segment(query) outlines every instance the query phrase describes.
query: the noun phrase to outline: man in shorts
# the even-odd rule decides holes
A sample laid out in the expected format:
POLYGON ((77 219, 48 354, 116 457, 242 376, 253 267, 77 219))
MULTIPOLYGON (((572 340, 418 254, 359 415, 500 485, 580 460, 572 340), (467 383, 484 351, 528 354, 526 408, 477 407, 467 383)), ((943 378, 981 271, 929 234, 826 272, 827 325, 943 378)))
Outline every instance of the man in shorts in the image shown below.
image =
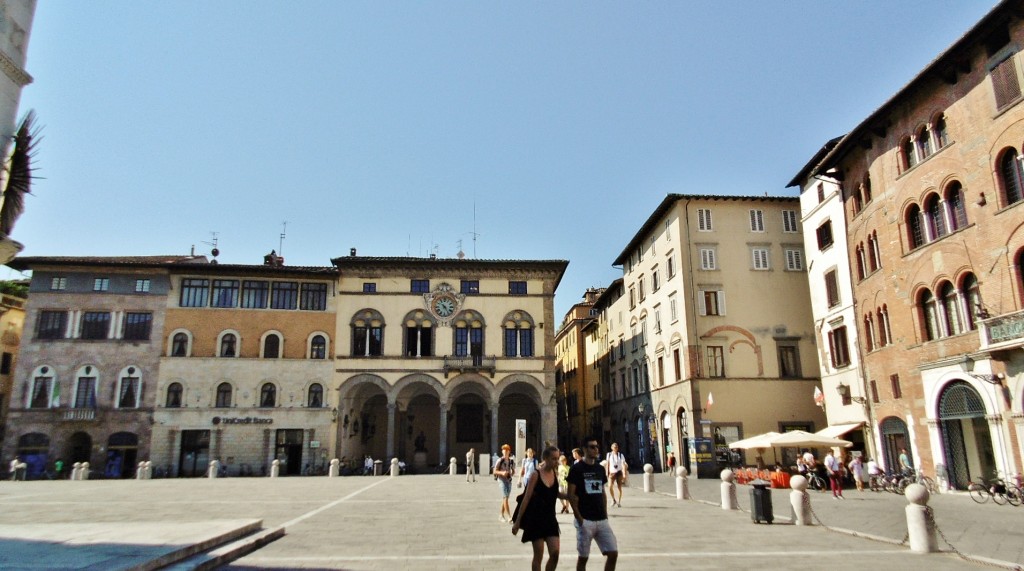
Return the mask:
POLYGON ((609 525, 607 513, 607 497, 604 492, 607 481, 606 469, 597 462, 601 450, 596 438, 589 437, 583 440, 583 459, 571 467, 567 478, 569 499, 573 509, 577 534, 577 546, 578 554, 577 571, 585 570, 589 556, 592 541, 596 540, 599 548, 606 558, 605 571, 613 571, 616 565, 618 552, 616 538, 609 525))
POLYGON ((501 510, 500 521, 508 523, 512 521, 512 513, 509 504, 509 496, 511 492, 512 478, 515 468, 515 463, 510 457, 511 448, 509 444, 505 444, 501 447, 502 455, 495 463, 493 471, 494 477, 499 483, 499 488, 502 495, 501 510))
POLYGON ((624 455, 619 452, 619 447, 617 443, 612 443, 611 449, 606 458, 606 468, 609 484, 609 492, 614 506, 621 507, 623 493, 622 488, 628 467, 624 455), (616 497, 616 487, 618 491, 618 495, 616 497))

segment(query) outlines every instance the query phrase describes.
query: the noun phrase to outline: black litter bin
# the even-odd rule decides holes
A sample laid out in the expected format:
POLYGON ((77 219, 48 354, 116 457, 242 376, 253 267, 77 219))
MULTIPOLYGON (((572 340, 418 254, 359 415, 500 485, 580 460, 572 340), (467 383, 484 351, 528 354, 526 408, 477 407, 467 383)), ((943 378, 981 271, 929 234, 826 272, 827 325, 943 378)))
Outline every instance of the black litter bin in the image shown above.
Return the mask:
POLYGON ((383 464, 382 460, 374 460, 374 470, 373 472, 374 476, 379 476, 383 474, 383 464))
POLYGON ((756 523, 763 521, 769 524, 773 524, 773 509, 770 482, 758 479, 750 482, 751 514, 752 520, 756 523))

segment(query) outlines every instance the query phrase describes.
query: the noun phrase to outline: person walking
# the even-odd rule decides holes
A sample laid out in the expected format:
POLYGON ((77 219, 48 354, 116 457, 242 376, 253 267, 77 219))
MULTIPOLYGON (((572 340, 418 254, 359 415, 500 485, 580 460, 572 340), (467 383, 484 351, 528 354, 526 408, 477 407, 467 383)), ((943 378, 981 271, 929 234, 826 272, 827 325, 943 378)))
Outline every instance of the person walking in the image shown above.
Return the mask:
POLYGON ((913 475, 914 471, 914 467, 905 448, 902 448, 898 458, 899 466, 901 473, 905 476, 913 475))
POLYGON ((835 456, 830 449, 824 460, 824 464, 829 478, 831 490, 833 494, 834 499, 845 499, 842 494, 842 463, 835 456))
POLYGON ((872 458, 868 458, 867 467, 869 482, 872 491, 878 491, 880 482, 882 475, 882 471, 880 465, 872 458))
POLYGON ((569 503, 567 493, 567 479, 570 469, 567 458, 563 453, 559 458, 559 463, 557 471, 559 486, 559 490, 562 495, 562 508, 561 513, 569 513, 569 503))
POLYGON ((585 570, 589 556, 592 542, 596 541, 601 552, 606 558, 605 571, 614 571, 618 557, 617 541, 608 521, 606 488, 607 480, 606 470, 598 464, 597 460, 600 455, 600 446, 596 438, 588 437, 584 439, 583 458, 580 462, 572 466, 567 479, 569 500, 573 510, 577 535, 577 548, 578 552, 577 571, 585 570))
POLYGON ((467 482, 470 482, 470 478, 472 475, 472 481, 476 483, 475 456, 475 448, 470 448, 466 455, 466 464, 467 482))
POLYGON ((530 479, 537 470, 537 463, 535 457, 535 451, 531 448, 527 448, 520 470, 519 477, 520 478, 518 487, 524 487, 528 485, 530 479))
POLYGON ((625 473, 628 468, 625 458, 619 451, 619 447, 617 443, 612 443, 611 449, 606 458, 606 466, 607 478, 609 482, 609 491, 614 506, 621 507, 623 491, 622 487, 625 477, 625 473), (618 495, 616 500, 616 486, 618 489, 618 495))
POLYGON ((858 455, 851 460, 848 467, 853 478, 858 491, 863 492, 863 466, 862 457, 858 455))
POLYGON ((511 448, 509 444, 504 444, 501 448, 502 455, 496 462, 493 471, 494 477, 499 483, 499 488, 502 495, 500 520, 507 523, 511 518, 511 511, 509 507, 509 496, 511 492, 512 479, 514 471, 514 463, 510 456, 511 448))
POLYGON ((522 502, 518 510, 518 515, 512 526, 512 532, 515 536, 521 528, 523 532, 522 543, 532 543, 533 548, 532 571, 540 571, 546 544, 548 552, 548 560, 545 571, 553 571, 557 566, 560 550, 560 530, 554 511, 556 500, 560 497, 566 497, 559 489, 557 471, 560 453, 557 447, 549 446, 543 450, 541 458, 542 462, 532 478, 528 478, 522 502))

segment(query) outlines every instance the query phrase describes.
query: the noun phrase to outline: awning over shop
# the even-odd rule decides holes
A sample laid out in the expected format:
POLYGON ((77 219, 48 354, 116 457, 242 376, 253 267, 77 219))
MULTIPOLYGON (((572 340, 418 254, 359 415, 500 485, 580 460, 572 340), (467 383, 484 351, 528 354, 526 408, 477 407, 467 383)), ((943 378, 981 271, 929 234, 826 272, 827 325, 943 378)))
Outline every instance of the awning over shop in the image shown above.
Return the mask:
POLYGON ((864 425, 864 422, 858 422, 856 423, 842 424, 829 426, 815 433, 815 434, 834 438, 838 438, 855 429, 859 428, 864 425))

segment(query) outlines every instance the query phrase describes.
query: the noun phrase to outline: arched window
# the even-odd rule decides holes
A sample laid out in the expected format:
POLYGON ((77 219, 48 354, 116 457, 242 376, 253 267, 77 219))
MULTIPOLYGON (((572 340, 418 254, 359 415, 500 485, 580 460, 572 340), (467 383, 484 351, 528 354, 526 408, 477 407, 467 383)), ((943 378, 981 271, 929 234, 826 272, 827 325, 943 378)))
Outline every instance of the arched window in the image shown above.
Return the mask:
POLYGON ((925 210, 927 214, 929 226, 929 236, 930 240, 935 240, 947 234, 948 233, 941 201, 937 195, 931 194, 925 201, 925 210))
POLYGON ((316 359, 321 360, 326 358, 327 348, 327 341, 324 335, 317 334, 311 338, 309 351, 310 359, 316 359))
POLYGON ((922 331, 925 341, 936 340, 939 336, 939 324, 937 312, 936 301, 930 290, 924 289, 920 295, 918 304, 921 315, 922 331))
POLYGON ((901 158, 903 163, 903 170, 908 170, 917 165, 917 159, 913 142, 910 137, 906 137, 901 144, 900 149, 901 158))
POLYGON ((944 196, 947 206, 950 212, 950 218, 952 226, 951 231, 955 231, 966 227, 968 223, 964 199, 962 186, 959 182, 955 181, 948 185, 945 191, 944 196))
POLYGON ((403 321, 405 333, 404 337, 405 353, 406 357, 425 357, 434 355, 434 333, 436 329, 436 322, 429 314, 421 310, 415 310, 406 315, 403 321))
POLYGON ((274 333, 271 333, 266 335, 263 341, 263 358, 270 359, 275 359, 280 357, 280 336, 274 333))
POLYGON ((873 231, 868 237, 868 248, 867 246, 868 264, 869 269, 872 273, 880 268, 880 253, 879 244, 877 236, 877 231, 873 231))
POLYGON ((872 323, 872 319, 870 313, 864 317, 865 340, 867 351, 870 352, 876 348, 875 331, 872 323))
POLYGON ((181 383, 173 382, 168 386, 165 404, 166 408, 179 408, 182 406, 183 394, 183 387, 181 383))
POLYGON ((170 356, 175 357, 184 357, 188 355, 189 337, 187 333, 179 332, 173 335, 172 339, 170 356))
POLYGON ((889 341, 887 337, 886 326, 881 308, 877 308, 875 312, 875 316, 878 327, 877 329, 878 335, 878 347, 883 347, 888 345, 889 341))
POLYGON ((73 398, 72 407, 79 409, 96 409, 96 395, 97 389, 98 373, 95 367, 90 365, 86 365, 78 369, 76 373, 76 382, 75 391, 73 398))
POLYGON ((352 357, 383 356, 383 329, 385 325, 382 315, 375 310, 365 309, 357 313, 353 318, 350 324, 352 333, 352 357))
POLYGON ((534 353, 534 323, 532 317, 524 311, 515 311, 506 315, 503 321, 504 341, 504 357, 532 357, 534 353))
POLYGON ((916 249, 924 244, 924 235, 922 225, 920 208, 915 204, 910 207, 907 212, 905 221, 907 226, 908 238, 910 249, 916 249))
POLYGON ((234 357, 238 356, 237 351, 237 336, 232 333, 226 333, 221 336, 220 342, 219 353, 219 357, 234 357))
POLYGON ((936 150, 943 148, 949 144, 949 140, 948 136, 947 127, 944 115, 940 114, 933 121, 932 129, 936 150))
POLYGON ((1003 204, 1000 206, 1008 206, 1022 200, 1022 188, 1024 184, 1020 162, 1017 153, 1014 149, 1009 149, 1002 155, 999 166, 999 172, 1003 195, 1003 204))
POLYGON ((945 282, 940 288, 939 293, 941 300, 943 311, 945 330, 946 335, 957 335, 962 332, 962 322, 960 314, 960 303, 958 293, 951 283, 945 282))
POLYGON ((855 215, 861 211, 863 206, 861 193, 861 189, 859 186, 849 193, 852 200, 853 212, 855 215))
POLYGON ((481 315, 473 311, 463 311, 453 323, 454 331, 454 347, 456 356, 472 356, 474 364, 478 365, 482 363, 484 340, 484 322, 481 315))
POLYGON ((259 406, 262 407, 267 408, 276 406, 276 388, 273 384, 268 382, 263 384, 260 390, 260 402, 259 406))
POLYGON ((311 408, 319 408, 323 406, 323 388, 321 384, 317 383, 314 383, 309 387, 307 405, 311 408))
POLYGON ((862 199, 865 205, 872 201, 872 193, 870 175, 865 175, 864 181, 861 187, 862 199))
POLYGON ((130 366, 123 369, 119 375, 117 395, 117 408, 137 408, 140 406, 142 390, 142 383, 141 372, 136 366, 130 366))
POLYGON ((916 135, 917 150, 921 160, 928 158, 932 153, 932 149, 930 135, 926 127, 921 127, 918 131, 916 135))
POLYGON ((40 366, 33 371, 32 380, 32 389, 29 395, 28 402, 28 408, 38 409, 55 408, 59 406, 59 396, 54 395, 54 388, 57 383, 54 370, 48 366, 40 366))
POLYGON ((966 318, 966 325, 969 330, 977 330, 976 318, 983 309, 979 285, 977 280, 973 273, 968 273, 963 277, 961 288, 965 302, 964 314, 966 318))
POLYGON ((218 385, 216 395, 215 407, 220 408, 232 407, 232 395, 233 391, 232 387, 229 383, 225 382, 218 385))
POLYGON ((856 255, 858 280, 863 280, 867 274, 867 270, 863 243, 857 245, 855 249, 856 255))

